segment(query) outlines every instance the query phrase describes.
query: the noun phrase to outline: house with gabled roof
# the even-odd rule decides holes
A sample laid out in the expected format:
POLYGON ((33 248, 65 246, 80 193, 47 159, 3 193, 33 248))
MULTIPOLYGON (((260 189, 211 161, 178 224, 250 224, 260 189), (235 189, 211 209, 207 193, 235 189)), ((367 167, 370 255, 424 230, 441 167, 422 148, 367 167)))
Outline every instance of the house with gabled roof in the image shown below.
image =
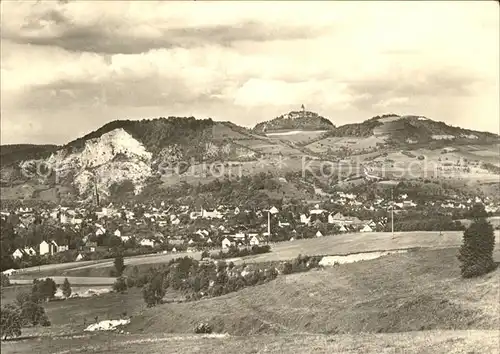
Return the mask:
POLYGON ((19 249, 17 249, 13 252, 11 256, 12 256, 13 259, 21 259, 25 254, 26 253, 22 250, 18 248, 19 249))
POLYGON ((300 222, 307 225, 310 223, 311 217, 312 216, 306 216, 305 214, 301 214, 300 217, 300 222))
POLYGON ((359 231, 362 232, 373 232, 372 226, 371 228, 370 225, 367 224, 359 231))
POLYGON ((44 255, 48 254, 51 255, 57 252, 57 244, 53 241, 48 242, 44 240, 39 245, 39 253, 40 255, 44 255))
POLYGON ((229 237, 225 237, 222 241, 221 245, 222 249, 225 249, 230 248, 230 247, 235 245, 235 242, 231 239, 229 237))
POLYGON ((260 245, 264 243, 265 242, 264 239, 256 235, 253 235, 250 240, 249 242, 251 246, 258 245, 260 245))

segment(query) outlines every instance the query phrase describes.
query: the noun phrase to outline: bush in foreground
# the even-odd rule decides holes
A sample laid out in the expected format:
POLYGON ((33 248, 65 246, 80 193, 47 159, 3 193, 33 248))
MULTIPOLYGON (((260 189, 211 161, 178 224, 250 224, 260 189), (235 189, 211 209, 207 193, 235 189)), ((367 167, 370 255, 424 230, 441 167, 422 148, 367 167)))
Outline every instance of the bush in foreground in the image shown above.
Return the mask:
POLYGON ((120 293, 124 293, 127 289, 127 284, 124 278, 123 277, 118 277, 113 285, 113 290, 116 292, 120 293))
POLYGON ((2 307, 0 313, 0 337, 4 340, 10 338, 17 337, 21 335, 21 329, 22 325, 21 316, 18 308, 9 304, 2 307))
POLYGON ((111 275, 119 277, 122 276, 123 272, 125 268, 124 259, 122 255, 118 255, 114 260, 114 274, 111 275))
POLYGON ((9 278, 6 274, 0 273, 1 275, 1 287, 3 287, 10 286, 10 282, 9 278))
POLYGON ((462 277, 467 278, 477 277, 485 274, 495 269, 496 265, 493 259, 493 254, 495 239, 493 228, 491 224, 485 219, 484 206, 475 205, 473 209, 474 213, 473 215, 474 219, 470 226, 464 231, 463 242, 460 248, 458 258, 461 263, 460 266, 462 277))
POLYGON ((32 293, 32 301, 38 303, 44 301, 48 301, 53 299, 55 295, 57 288, 57 284, 50 278, 42 280, 35 279, 33 282, 32 293))
POLYGON ((45 326, 50 326, 51 324, 45 311, 44 307, 37 303, 30 301, 26 301, 28 302, 23 303, 21 307, 21 322, 23 326, 29 325, 30 324, 34 326, 40 325, 45 326))
POLYGON ((67 278, 66 277, 62 286, 62 290, 63 294, 66 298, 69 298, 71 295, 72 291, 71 286, 67 278))
POLYGON ((197 334, 208 334, 212 333, 213 330, 211 326, 207 323, 198 323, 195 328, 194 332, 197 334))

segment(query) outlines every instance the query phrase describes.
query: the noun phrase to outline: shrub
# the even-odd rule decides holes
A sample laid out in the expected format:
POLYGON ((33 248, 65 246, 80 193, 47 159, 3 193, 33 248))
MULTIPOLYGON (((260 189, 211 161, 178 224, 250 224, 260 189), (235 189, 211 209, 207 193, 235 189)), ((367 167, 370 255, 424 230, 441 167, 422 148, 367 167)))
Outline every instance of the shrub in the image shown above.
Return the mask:
POLYGON ((44 280, 40 280, 36 279, 33 281, 32 294, 32 301, 35 302, 48 301, 54 298, 57 287, 56 283, 50 277, 44 280))
POLYGON ((493 260, 493 254, 495 239, 493 228, 491 224, 484 218, 484 207, 473 207, 474 219, 470 226, 464 231, 463 242, 459 250, 458 258, 460 262, 461 275, 465 278, 477 277, 492 271, 496 266, 493 260))
POLYGON ((17 337, 21 335, 21 331, 22 323, 21 319, 20 312, 15 306, 9 304, 2 307, 0 313, 0 335, 4 340, 10 337, 10 338, 17 337))
POLYGON ((208 334, 212 333, 213 330, 211 326, 207 323, 198 323, 195 328, 194 331, 195 333, 200 334, 208 334))
POLYGON ((123 277, 118 277, 113 285, 113 289, 115 292, 124 293, 127 289, 127 285, 124 278, 123 277))
POLYGON ((135 284, 137 283, 135 278, 131 277, 127 277, 126 280, 126 284, 127 288, 131 288, 137 285, 135 284))
POLYGON ((10 282, 9 277, 5 274, 1 273, 1 287, 3 287, 10 286, 10 282))
POLYGON ((62 286, 62 290, 63 294, 66 298, 69 298, 72 292, 71 286, 67 278, 66 277, 62 286))
POLYGON ((163 287, 163 274, 156 274, 151 280, 150 282, 143 287, 143 297, 148 307, 151 307, 161 303, 162 300, 166 293, 163 287))
POLYGON ((115 274, 117 277, 121 277, 125 268, 124 261, 124 259, 122 255, 119 255, 115 257, 114 262, 114 268, 115 274))
POLYGON ((20 317, 21 315, 21 321, 22 325, 31 324, 35 326, 39 324, 43 326, 50 326, 50 322, 48 318, 44 308, 40 304, 30 301, 22 303, 20 317))
POLYGON ((283 274, 291 274, 293 271, 292 264, 288 261, 283 264, 283 274))

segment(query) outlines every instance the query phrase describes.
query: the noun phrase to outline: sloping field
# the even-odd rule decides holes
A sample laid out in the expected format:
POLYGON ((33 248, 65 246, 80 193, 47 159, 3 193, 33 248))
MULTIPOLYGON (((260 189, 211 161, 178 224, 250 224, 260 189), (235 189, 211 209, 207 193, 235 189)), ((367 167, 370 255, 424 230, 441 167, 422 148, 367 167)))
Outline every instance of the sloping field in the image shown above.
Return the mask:
POLYGON ((267 353, 304 353, 410 353, 429 354, 444 353, 448 354, 471 353, 495 353, 498 348, 498 331, 433 331, 387 334, 365 334, 329 336, 325 335, 263 335, 247 337, 210 337, 199 335, 120 335, 114 334, 86 335, 70 338, 43 339, 39 341, 10 342, 2 343, 2 352, 11 354, 31 352, 36 353, 117 353, 152 354, 181 353, 185 354, 198 353, 214 354, 223 353, 239 353, 244 354, 267 353))
POLYGON ((269 138, 273 139, 277 139, 289 141, 295 143, 305 144, 321 137, 326 131, 326 130, 309 131, 295 130, 287 131, 273 131, 266 134, 269 138))
MULTIPOLYGON (((387 256, 373 260, 335 266, 321 270, 283 276, 272 282, 216 298, 181 304, 166 304, 147 310, 141 315, 135 316, 127 329, 133 333, 145 332, 149 333, 190 332, 197 322, 206 321, 212 324, 216 332, 234 335, 309 333, 336 334, 347 334, 367 332, 380 333, 432 330, 496 329, 500 326, 499 311, 500 269, 478 279, 464 280, 460 278, 457 249, 423 250, 387 256)), ((495 256, 498 261, 500 255, 497 251, 495 256)))
MULTIPOLYGON (((356 233, 297 240, 272 244, 272 251, 266 254, 245 257, 234 261, 235 263, 242 262, 263 262, 295 259, 299 254, 306 255, 343 255, 356 253, 386 250, 405 249, 418 247, 431 248, 437 248, 458 247, 462 242, 463 233, 459 231, 445 231, 439 237, 439 232, 427 231, 420 232, 394 232, 394 239, 391 232, 356 233)), ((91 277, 96 276, 108 276, 109 270, 113 265, 113 259, 100 261, 98 263, 90 262, 83 263, 79 262, 42 266, 42 272, 38 273, 38 267, 28 268, 12 277, 14 279, 30 278, 41 276, 54 276, 58 275, 91 277)), ((159 254, 130 257, 125 259, 125 264, 130 266, 144 264, 154 265, 168 262, 174 258, 189 256, 199 260, 200 252, 187 253, 159 254)), ((497 247, 500 243, 500 230, 495 231, 497 247)))
MULTIPOLYGON (((67 278, 70 284, 77 285, 112 285, 117 279, 113 277, 74 277, 68 276, 70 277, 58 276, 51 276, 55 283, 59 285, 63 284, 66 278, 67 278)), ((33 282, 31 278, 27 279, 14 279, 14 277, 11 281, 12 284, 29 285, 33 282)))
MULTIPOLYGON (((272 282, 219 297, 195 302, 165 304, 149 309, 144 307, 139 289, 133 289, 124 295, 110 294, 94 299, 75 299, 47 304, 47 312, 54 326, 38 331, 41 338, 2 343, 2 353, 112 353, 216 353, 281 353, 286 352, 309 353, 448 353, 494 353, 498 347, 500 269, 477 279, 464 280, 460 278, 456 248, 433 250, 419 250, 366 261, 330 267, 320 270, 283 276, 272 282), (118 318, 124 310, 131 316, 131 324, 124 329, 131 335, 103 334, 48 338, 49 335, 60 335, 83 328, 83 319, 90 321, 96 316, 101 320, 118 318), (193 335, 193 327, 200 321, 209 322, 217 333, 229 334, 210 338, 193 335)), ((500 252, 497 247, 495 259, 500 261, 500 252)), ((27 329, 22 335, 31 335, 27 329)))
POLYGON ((293 148, 289 146, 285 143, 280 142, 281 139, 275 139, 267 138, 265 139, 256 139, 242 140, 238 141, 239 145, 246 147, 255 151, 262 154, 276 154, 281 153, 284 155, 301 155, 301 151, 293 148))
MULTIPOLYGON (((434 248, 458 247, 462 242, 463 232, 459 231, 444 231, 440 237, 439 232, 427 231, 421 232, 394 232, 394 239, 391 232, 356 233, 339 235, 310 239, 306 239, 277 243, 272 245, 272 252, 265 254, 254 256, 245 257, 243 261, 250 262, 258 262, 269 261, 288 260, 296 257, 300 254, 305 255, 338 255, 385 250, 405 249, 417 247, 434 248)), ((497 247, 500 245, 500 231, 495 231, 497 247)))
POLYGON ((331 137, 319 140, 306 146, 312 151, 318 153, 324 152, 330 149, 334 151, 338 151, 342 148, 345 148, 353 150, 358 150, 374 148, 377 146, 377 143, 384 143, 386 139, 374 136, 361 138, 355 137, 331 137))

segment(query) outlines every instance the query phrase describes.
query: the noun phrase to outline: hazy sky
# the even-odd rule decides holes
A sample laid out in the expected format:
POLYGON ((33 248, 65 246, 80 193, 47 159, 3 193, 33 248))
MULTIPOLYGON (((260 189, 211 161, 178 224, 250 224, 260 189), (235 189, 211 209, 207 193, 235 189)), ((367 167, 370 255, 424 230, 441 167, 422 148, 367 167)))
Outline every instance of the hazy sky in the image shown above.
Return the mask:
POLYGON ((499 6, 496 1, 472 2, 305 2, 177 2, 53 1, 2 1, 1 9, 1 143, 64 143, 116 119, 132 119, 174 115, 232 121, 237 124, 251 126, 301 106, 327 117, 336 125, 362 121, 378 114, 389 113, 422 115, 451 124, 481 130, 499 132, 499 6))

